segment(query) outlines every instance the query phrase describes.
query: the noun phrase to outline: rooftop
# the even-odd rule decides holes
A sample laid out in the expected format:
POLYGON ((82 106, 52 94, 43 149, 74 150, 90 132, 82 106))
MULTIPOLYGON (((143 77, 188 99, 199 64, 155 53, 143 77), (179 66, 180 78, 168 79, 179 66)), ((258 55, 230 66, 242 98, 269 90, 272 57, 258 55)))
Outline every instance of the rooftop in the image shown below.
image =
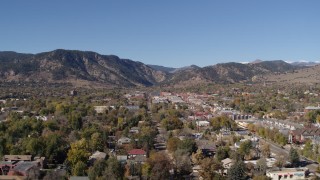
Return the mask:
POLYGON ((32 155, 5 155, 3 159, 6 161, 31 161, 32 159, 32 155))
POLYGON ((140 149, 133 149, 129 151, 128 154, 131 155, 145 155, 146 153, 144 150, 140 149))

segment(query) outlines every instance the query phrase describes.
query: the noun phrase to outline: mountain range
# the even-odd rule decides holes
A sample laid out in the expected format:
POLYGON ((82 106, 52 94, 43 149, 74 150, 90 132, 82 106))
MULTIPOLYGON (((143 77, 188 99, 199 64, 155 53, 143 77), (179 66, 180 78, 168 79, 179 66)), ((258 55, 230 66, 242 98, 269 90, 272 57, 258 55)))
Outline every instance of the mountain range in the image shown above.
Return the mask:
POLYGON ((0 73, 1 81, 5 82, 9 81, 26 82, 37 82, 41 81, 48 82, 69 82, 76 86, 90 85, 94 84, 98 85, 125 87, 165 85, 188 84, 195 82, 214 83, 228 83, 249 82, 263 75, 278 74, 292 72, 307 67, 300 64, 291 64, 281 60, 269 61, 257 61, 245 64, 232 62, 228 63, 224 63, 203 67, 199 67, 195 65, 182 68, 171 68, 155 65, 147 65, 140 62, 134 61, 127 59, 122 59, 113 55, 102 55, 95 52, 87 51, 69 50, 57 49, 57 50, 35 54, 26 54, 7 51, 0 52, 0 73))

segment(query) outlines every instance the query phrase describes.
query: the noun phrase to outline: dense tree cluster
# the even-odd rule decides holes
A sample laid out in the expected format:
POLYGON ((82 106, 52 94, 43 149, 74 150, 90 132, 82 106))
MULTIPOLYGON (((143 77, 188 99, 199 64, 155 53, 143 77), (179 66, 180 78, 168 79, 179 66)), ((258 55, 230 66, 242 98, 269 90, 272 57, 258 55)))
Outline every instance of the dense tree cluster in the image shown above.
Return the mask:
POLYGON ((260 126, 259 125, 257 126, 253 124, 249 124, 248 127, 248 128, 251 132, 255 132, 256 133, 261 137, 268 139, 281 145, 286 145, 288 141, 286 136, 279 132, 279 130, 275 129, 271 129, 260 126))

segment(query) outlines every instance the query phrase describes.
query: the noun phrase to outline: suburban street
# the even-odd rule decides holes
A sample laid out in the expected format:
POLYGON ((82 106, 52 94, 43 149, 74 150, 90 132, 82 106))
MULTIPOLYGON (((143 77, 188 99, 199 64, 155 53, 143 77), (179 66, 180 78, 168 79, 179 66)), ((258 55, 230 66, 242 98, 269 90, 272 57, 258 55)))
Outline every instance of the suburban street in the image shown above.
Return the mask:
MULTIPOLYGON (((268 140, 262 139, 264 138, 259 137, 261 142, 265 143, 265 142, 269 144, 270 146, 270 148, 271 152, 277 155, 283 154, 288 155, 289 155, 289 150, 291 149, 287 149, 283 148, 276 144, 268 140)), ((300 159, 305 161, 308 165, 306 166, 310 171, 311 172, 315 172, 318 166, 319 165, 315 162, 311 160, 304 157, 300 156, 300 159)))

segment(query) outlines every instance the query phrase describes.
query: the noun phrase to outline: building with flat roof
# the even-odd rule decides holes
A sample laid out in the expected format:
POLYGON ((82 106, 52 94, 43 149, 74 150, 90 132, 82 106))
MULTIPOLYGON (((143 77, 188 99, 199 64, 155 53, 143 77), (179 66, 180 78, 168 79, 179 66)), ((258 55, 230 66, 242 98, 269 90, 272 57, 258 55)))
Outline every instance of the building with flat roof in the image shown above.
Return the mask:
POLYGON ((267 171, 266 176, 267 176, 273 180, 287 179, 288 180, 297 180, 306 179, 309 173, 309 172, 308 168, 280 168, 282 169, 278 169, 267 171))

